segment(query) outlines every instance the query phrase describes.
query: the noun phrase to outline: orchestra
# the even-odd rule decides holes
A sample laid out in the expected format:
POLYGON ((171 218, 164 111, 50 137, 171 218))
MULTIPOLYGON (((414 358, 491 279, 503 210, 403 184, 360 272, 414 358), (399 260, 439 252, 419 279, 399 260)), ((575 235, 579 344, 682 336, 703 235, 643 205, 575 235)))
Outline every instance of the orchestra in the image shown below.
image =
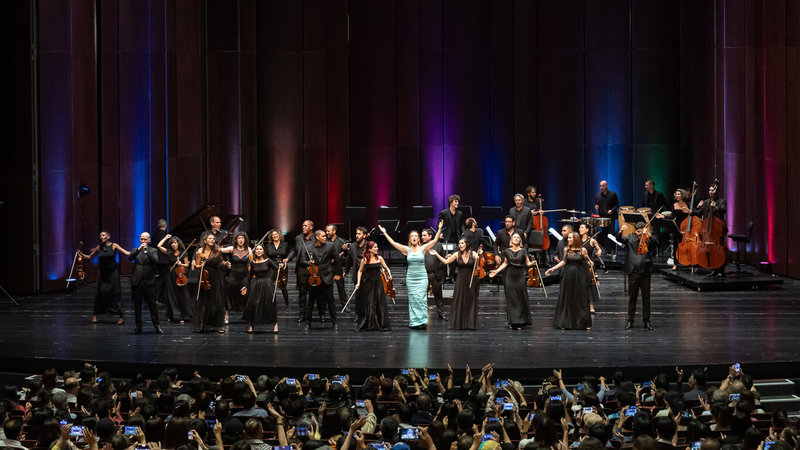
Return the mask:
MULTIPOLYGON (((428 295, 433 295, 439 319, 447 320, 441 295, 447 267, 451 262, 463 275, 458 278, 463 311, 452 310, 452 329, 475 329, 480 281, 487 275, 504 277, 510 328, 520 329, 530 324, 528 308, 528 289, 561 282, 558 312, 553 325, 561 329, 589 329, 600 292, 593 259, 607 273, 605 261, 619 257, 630 289, 627 329, 632 329, 638 294, 642 297, 644 329, 650 332, 650 278, 655 260, 669 244, 666 265, 676 272, 682 267, 707 269, 710 276, 723 277, 727 254, 726 200, 719 195, 719 179, 710 184, 706 198, 697 199, 697 182, 690 188, 676 187, 670 203, 655 187, 655 180, 647 179, 638 201, 631 202, 634 206, 621 206, 618 194, 603 179, 587 213, 580 208, 543 210, 544 197, 532 184, 513 197, 513 203, 498 230, 482 229, 476 217, 467 217, 458 194, 449 195, 447 208, 439 212, 437 234, 430 228, 409 231, 409 246, 399 245, 381 225, 377 226, 395 249, 422 248, 412 253, 419 261, 419 277, 415 271, 414 288, 405 290, 417 300, 408 327, 425 331, 428 295), (560 225, 561 233, 549 226, 546 214, 560 225), (528 251, 533 251, 537 258, 528 259, 528 251), (551 236, 556 248, 549 252, 551 236), (541 260, 542 273, 535 259, 541 260)), ((130 258, 138 265, 133 300, 136 313, 135 335, 142 332, 141 305, 148 302, 156 334, 161 332, 155 300, 167 299, 167 317, 178 324, 192 318, 195 332, 216 331, 224 334, 228 311, 242 311, 242 304, 267 304, 272 312, 279 287, 288 312, 290 299, 287 287, 288 262, 294 261, 299 320, 308 331, 316 302, 321 323, 328 319, 336 330, 337 316, 334 304, 334 288, 344 312, 354 296, 357 330, 372 311, 365 311, 367 296, 357 293, 358 272, 369 233, 367 227, 357 226, 353 243, 338 236, 337 226, 329 223, 324 230, 316 229, 312 220, 305 220, 292 246, 285 243, 283 231, 273 228, 257 243, 235 228, 245 220, 239 215, 223 230, 221 216, 213 215, 201 235, 181 238, 167 232, 165 220, 157 223, 158 246, 149 247, 149 234, 142 230, 142 244, 130 258), (257 262, 268 261, 273 269, 259 274, 269 287, 257 301, 248 302, 245 291, 252 282, 257 262), (187 238, 193 241, 186 247, 183 243, 187 238), (353 268, 350 280, 344 275, 353 268)), ((118 289, 103 289, 114 292, 105 308, 96 307, 92 322, 97 322, 96 315, 107 312, 119 316, 118 324, 123 322, 118 289)), ((76 254, 87 261, 105 247, 128 255, 132 254, 110 242, 105 231, 98 246, 88 255, 78 250, 76 254)), ((251 331, 254 325, 275 321, 245 313, 251 331)), ((114 280, 119 276, 106 269, 103 280, 114 280)), ((389 329, 388 323, 365 329, 389 329)), ((373 294, 379 303, 383 302, 380 292, 373 294)), ((101 261, 113 269, 116 264, 101 261)))

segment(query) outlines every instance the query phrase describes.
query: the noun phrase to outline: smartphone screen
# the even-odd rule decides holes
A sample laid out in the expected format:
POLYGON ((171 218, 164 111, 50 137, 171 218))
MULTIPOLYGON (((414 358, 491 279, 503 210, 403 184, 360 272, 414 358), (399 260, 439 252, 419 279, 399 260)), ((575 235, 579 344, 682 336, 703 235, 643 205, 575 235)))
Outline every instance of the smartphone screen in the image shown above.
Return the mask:
POLYGON ((406 428, 401 430, 401 440, 409 441, 418 439, 418 430, 419 429, 411 427, 413 428, 406 428))
POLYGON ((550 401, 562 401, 562 399, 563 399, 561 395, 555 395, 550 397, 550 401))
POLYGON ((296 379, 294 378, 287 378, 286 383, 288 385, 295 385, 296 383, 296 379))
POLYGON ((503 410, 513 410, 514 406, 514 404, 512 403, 503 403, 503 410))
POLYGON ((309 380, 315 380, 319 378, 319 375, 317 374, 309 374, 308 377, 309 380))
POLYGON ((70 436, 81 436, 83 431, 83 427, 81 426, 72 426, 70 430, 70 436))
POLYGON ((637 408, 634 406, 635 407, 631 407, 625 412, 625 416, 630 417, 631 417, 635 416, 637 412, 637 408))
POLYGON ((136 434, 137 427, 133 426, 125 426, 124 429, 124 434, 130 436, 132 436, 136 434))
POLYGON ((361 408, 365 407, 365 401, 363 400, 356 400, 355 403, 356 407, 361 408))
POLYGON ((701 446, 701 441, 694 441, 693 443, 692 441, 691 449, 694 450, 700 450, 701 446))

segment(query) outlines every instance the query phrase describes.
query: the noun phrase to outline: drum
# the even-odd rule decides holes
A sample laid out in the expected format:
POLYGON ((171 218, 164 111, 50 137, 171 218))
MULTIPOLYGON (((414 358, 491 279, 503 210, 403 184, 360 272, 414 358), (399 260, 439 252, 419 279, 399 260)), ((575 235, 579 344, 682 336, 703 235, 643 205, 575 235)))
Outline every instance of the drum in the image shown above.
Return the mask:
POLYGON ((652 209, 648 207, 639 207, 641 208, 637 208, 636 211, 637 212, 643 215, 647 215, 652 213, 652 209))
POLYGON ((636 208, 633 206, 621 206, 619 209, 619 216, 618 216, 620 231, 622 232, 622 236, 624 237, 634 232, 633 227, 625 227, 626 221, 625 223, 624 214, 627 213, 632 213, 636 212, 636 208))

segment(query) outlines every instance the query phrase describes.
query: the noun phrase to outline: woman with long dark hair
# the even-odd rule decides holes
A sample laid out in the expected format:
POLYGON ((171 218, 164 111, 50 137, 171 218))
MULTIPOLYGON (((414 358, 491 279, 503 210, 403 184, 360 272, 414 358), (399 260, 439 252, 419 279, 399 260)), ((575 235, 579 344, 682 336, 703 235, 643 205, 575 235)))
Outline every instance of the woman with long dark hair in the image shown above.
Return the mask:
POLYGON ((386 274, 391 280, 391 273, 383 258, 378 253, 378 245, 373 241, 368 241, 365 246, 357 276, 356 290, 361 290, 361 295, 365 304, 365 315, 361 322, 356 325, 358 331, 387 331, 391 329, 389 318, 386 296, 380 276, 382 270, 386 270, 386 274))
POLYGON ((479 253, 470 250, 469 243, 463 236, 458 242, 459 251, 450 255, 446 258, 431 250, 440 260, 444 264, 450 264, 456 261, 458 268, 453 297, 452 316, 452 324, 451 329, 457 330, 466 329, 477 329, 479 279, 473 275, 479 253))
POLYGON ((243 311, 248 299, 241 294, 241 289, 245 287, 248 281, 249 267, 251 250, 249 246, 249 236, 244 232, 240 231, 234 236, 233 245, 224 248, 231 248, 230 259, 230 270, 226 279, 227 285, 227 302, 226 306, 228 311, 243 311))
POLYGON ((561 282, 559 297, 555 312, 553 324, 555 328, 564 329, 590 329, 592 324, 591 314, 589 310, 589 290, 588 273, 584 262, 588 263, 591 268, 593 264, 589 258, 587 250, 583 247, 580 235, 573 231, 567 236, 567 247, 560 262, 546 271, 544 275, 548 276, 555 270, 564 267, 561 282))
POLYGON ((124 324, 123 313, 121 307, 121 294, 119 270, 119 265, 117 259, 117 253, 121 253, 126 256, 130 256, 130 252, 124 249, 118 244, 111 242, 110 232, 102 231, 99 237, 99 243, 88 255, 79 251, 82 257, 90 261, 97 253, 100 272, 98 280, 94 306, 94 313, 90 322, 96 323, 98 314, 118 315, 117 325, 124 324))
POLYGON ((274 279, 280 266, 266 256, 263 245, 257 244, 253 251, 253 258, 249 265, 250 268, 246 286, 241 288, 241 296, 248 296, 242 319, 249 324, 248 333, 253 334, 255 325, 274 324, 272 333, 278 334, 277 311, 275 300, 275 284, 274 279))
POLYGON ((192 269, 200 269, 200 285, 197 292, 197 306, 194 318, 194 331, 200 333, 210 328, 216 328, 219 333, 224 333, 225 302, 226 294, 224 285, 225 277, 223 267, 229 267, 230 263, 223 260, 222 253, 231 253, 232 247, 221 249, 216 245, 216 240, 213 234, 208 233, 203 236, 200 248, 192 261, 192 269))
POLYGON ((512 329, 518 330, 527 325, 531 325, 531 318, 525 273, 527 268, 533 265, 526 251, 522 247, 522 239, 518 233, 514 233, 510 240, 510 247, 504 250, 502 257, 503 263, 495 270, 488 274, 492 278, 502 271, 507 269, 504 279, 504 288, 507 312, 507 320, 512 329))
POLYGON ((290 311, 287 287, 288 281, 287 265, 290 260, 294 258, 294 249, 289 247, 289 245, 285 242, 283 233, 277 229, 272 229, 267 234, 266 253, 267 257, 279 265, 283 262, 283 268, 279 271, 276 286, 281 290, 285 305, 286 310, 290 311))
POLYGON ((189 259, 185 252, 186 248, 181 239, 168 234, 157 244, 158 250, 167 255, 169 259, 170 274, 166 289, 167 297, 167 317, 170 322, 177 321, 182 324, 193 315, 191 310, 192 304, 189 299, 188 285, 179 286, 177 283, 178 270, 182 269, 186 275, 189 269, 189 259), (164 247, 165 241, 169 247, 164 247))

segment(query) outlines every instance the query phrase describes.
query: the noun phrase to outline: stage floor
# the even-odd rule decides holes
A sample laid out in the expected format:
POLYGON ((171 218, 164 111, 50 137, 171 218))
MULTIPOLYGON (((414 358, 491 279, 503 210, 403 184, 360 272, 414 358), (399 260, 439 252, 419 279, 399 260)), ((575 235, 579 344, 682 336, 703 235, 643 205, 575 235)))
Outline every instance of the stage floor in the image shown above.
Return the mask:
POLYGON ((533 322, 532 328, 516 332, 506 328, 502 286, 482 284, 480 294, 479 331, 451 331, 448 323, 437 319, 434 307, 430 309, 431 320, 427 331, 409 330, 403 266, 393 268, 399 292, 396 305, 390 305, 392 332, 354 333, 352 323, 353 313, 341 315, 338 330, 329 329, 330 324, 315 323, 309 332, 297 323, 297 292, 290 286, 291 313, 285 311, 279 295, 279 335, 271 335, 269 326, 250 336, 238 313, 232 313, 228 333, 193 334, 191 324, 162 324, 167 334, 155 335, 147 324, 141 337, 130 335, 134 320, 127 276, 122 280, 126 324, 117 327, 114 317, 100 317, 97 324, 90 323, 95 285, 89 284, 74 292, 18 298, 19 308, 0 298, 0 371, 36 371, 53 364, 49 360, 62 360, 64 366, 87 361, 97 361, 106 367, 136 367, 139 371, 160 370, 160 364, 231 373, 231 366, 271 373, 268 368, 297 368, 329 373, 339 368, 368 371, 425 366, 442 370, 450 363, 460 369, 468 362, 474 369, 490 361, 519 378, 537 378, 554 368, 589 370, 593 368, 625 368, 630 373, 640 372, 652 375, 657 368, 705 365, 721 371, 730 363, 740 362, 761 379, 787 375, 787 370, 797 372, 800 355, 800 281, 785 279, 783 285, 758 291, 726 292, 700 292, 665 281, 660 275, 653 275, 652 314, 653 332, 644 332, 640 313, 633 330, 625 331, 627 295, 623 290, 623 272, 613 270, 601 277, 601 298, 591 331, 563 331, 552 328, 551 322, 559 289, 557 285, 548 286, 548 299, 540 289, 529 289, 533 322))

